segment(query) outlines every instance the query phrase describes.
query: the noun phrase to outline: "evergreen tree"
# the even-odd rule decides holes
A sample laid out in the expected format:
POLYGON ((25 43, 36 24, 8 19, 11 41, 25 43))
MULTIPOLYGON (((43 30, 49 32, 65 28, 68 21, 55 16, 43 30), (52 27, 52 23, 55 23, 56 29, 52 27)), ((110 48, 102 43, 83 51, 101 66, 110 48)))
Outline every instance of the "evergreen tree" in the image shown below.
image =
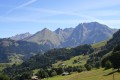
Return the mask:
POLYGON ((112 64, 114 69, 118 69, 119 71, 120 65, 120 51, 116 51, 115 53, 114 51, 110 57, 110 60, 112 64))
POLYGON ((106 61, 105 65, 105 69, 109 69, 112 68, 112 64, 109 60, 107 61, 106 61))
POLYGON ((0 74, 0 80, 10 80, 10 78, 6 75, 0 74))
POLYGON ((45 78, 49 77, 48 73, 44 70, 42 69, 40 69, 38 73, 36 75, 40 78, 45 78))
POLYGON ((86 64, 85 67, 89 72, 92 68, 92 66, 88 64, 86 64))
POLYGON ((54 69, 51 74, 51 76, 56 76, 57 74, 57 73, 54 69))

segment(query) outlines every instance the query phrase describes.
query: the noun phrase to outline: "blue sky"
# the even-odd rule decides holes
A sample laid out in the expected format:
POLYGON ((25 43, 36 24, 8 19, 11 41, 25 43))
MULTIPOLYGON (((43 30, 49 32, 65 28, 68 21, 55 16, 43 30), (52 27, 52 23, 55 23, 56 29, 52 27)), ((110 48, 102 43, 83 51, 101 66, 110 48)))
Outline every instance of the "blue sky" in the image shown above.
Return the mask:
POLYGON ((91 22, 96 21, 107 25, 112 28, 120 28, 120 0, 0 0, 0 27, 1 25, 0 34, 0 38, 9 37, 18 34, 28 32, 32 33, 32 34, 44 28, 47 28, 51 30, 54 30, 58 28, 62 28, 62 29, 76 26, 80 23, 87 22, 91 22))

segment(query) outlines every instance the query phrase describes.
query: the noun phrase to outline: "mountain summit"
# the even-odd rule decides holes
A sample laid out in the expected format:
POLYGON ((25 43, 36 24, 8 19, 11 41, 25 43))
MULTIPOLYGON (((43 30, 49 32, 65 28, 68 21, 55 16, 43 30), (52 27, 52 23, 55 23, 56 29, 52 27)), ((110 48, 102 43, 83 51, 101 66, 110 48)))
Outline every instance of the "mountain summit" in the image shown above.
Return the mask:
POLYGON ((67 41, 63 43, 63 46, 66 47, 77 46, 81 44, 90 44, 99 42, 110 38, 111 36, 112 38, 112 34, 116 31, 112 29, 105 25, 101 24, 97 22, 92 22, 90 23, 84 23, 80 24, 75 28, 73 32, 67 40, 67 41))
POLYGON ((33 42, 40 44, 47 45, 53 48, 54 47, 61 45, 60 44, 59 36, 57 34, 46 28, 44 28, 44 29, 36 33, 30 37, 26 39, 26 41, 33 42))

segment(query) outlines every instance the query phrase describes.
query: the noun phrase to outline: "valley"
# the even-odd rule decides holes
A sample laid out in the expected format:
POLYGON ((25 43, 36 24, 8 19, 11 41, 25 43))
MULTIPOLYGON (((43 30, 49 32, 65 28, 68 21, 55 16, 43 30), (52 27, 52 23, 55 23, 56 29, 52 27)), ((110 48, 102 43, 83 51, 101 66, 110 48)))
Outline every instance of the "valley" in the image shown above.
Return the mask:
MULTIPOLYGON (((116 80, 119 78, 119 65, 118 65, 113 61, 118 61, 119 64, 119 46, 120 39, 118 38, 120 35, 120 30, 114 33, 110 33, 114 35, 111 38, 110 36, 105 39, 101 40, 97 42, 92 41, 89 45, 86 41, 86 43, 75 43, 70 41, 70 43, 74 43, 75 44, 70 46, 72 47, 67 46, 66 48, 63 46, 59 47, 55 46, 54 41, 58 37, 54 38, 56 34, 47 29, 43 29, 42 31, 38 32, 30 37, 30 36, 24 39, 20 40, 13 40, 9 38, 1 39, 0 40, 0 49, 1 47, 0 54, 1 55, 0 62, 1 60, 0 67, 0 71, 4 74, 5 74, 10 78, 14 80, 18 80, 25 79, 29 80, 32 76, 36 76, 40 79, 45 80, 102 80, 106 80, 111 79, 112 80, 112 68, 116 69, 115 70, 116 80), (33 41, 26 40, 31 37, 33 41), (42 39, 43 43, 39 42, 41 43, 35 42, 39 40, 40 42, 42 39), (118 58, 114 59, 110 57, 118 57, 118 58), (48 36, 50 36, 50 40, 48 36)), ((94 23, 86 23, 83 25, 101 25, 95 22, 94 23)), ((78 32, 77 34, 74 32, 70 32, 71 35, 75 33, 76 36, 79 33, 81 36, 82 34, 78 32)), ((66 37, 64 41, 63 38, 59 38, 65 42, 66 37)), ((61 29, 59 29, 55 31, 61 31, 61 29)), ((100 38, 100 34, 96 36, 100 38)), ((76 38, 72 38, 68 40, 75 39, 76 38)), ((86 36, 86 33, 82 33, 86 36)), ((62 43, 58 45, 64 44, 64 43, 59 42, 62 43)), ((78 29, 76 30, 82 30, 80 29, 82 28, 78 29)), ((89 38, 85 38, 88 39, 89 41, 89 38)), ((94 33, 97 34, 97 33, 98 32, 94 33)), ((55 43, 59 41, 56 41, 55 43)), ((79 42, 79 41, 80 40, 76 41, 79 42)), ((86 31, 85 27, 84 28, 86 31)), ((72 30, 67 30, 70 31, 72 30)))

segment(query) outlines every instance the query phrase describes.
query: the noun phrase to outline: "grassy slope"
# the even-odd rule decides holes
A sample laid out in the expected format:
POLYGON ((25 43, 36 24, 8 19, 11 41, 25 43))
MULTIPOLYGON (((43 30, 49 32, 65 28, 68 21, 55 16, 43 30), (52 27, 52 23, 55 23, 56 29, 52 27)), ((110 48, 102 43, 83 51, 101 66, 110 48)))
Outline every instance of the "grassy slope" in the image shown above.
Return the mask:
MULTIPOLYGON (((82 55, 78 55, 80 56, 76 56, 72 58, 69 60, 63 61, 59 61, 51 66, 55 67, 54 68, 62 67, 58 65, 63 63, 67 65, 68 66, 75 66, 84 65, 86 62, 88 58, 88 55, 84 56, 82 55), (74 60, 78 60, 80 58, 81 63, 78 62, 73 64, 74 60)), ((35 69, 34 71, 33 69, 33 74, 36 74, 39 70, 40 69, 35 69)))
POLYGON ((0 63, 0 70, 1 72, 4 68, 9 67, 13 64, 10 63, 0 63))
POLYGON ((106 45, 107 41, 106 39, 105 41, 99 42, 92 45, 93 48, 99 48, 106 45))
MULTIPOLYGON (((75 66, 84 65, 89 57, 88 55, 86 56, 81 55, 74 57, 69 60, 63 61, 58 61, 57 63, 53 64, 53 67, 61 67, 59 65, 63 63, 67 65, 68 66, 75 66), (81 63, 77 62, 78 63, 73 64, 74 60, 78 60, 79 56, 81 60, 80 59, 81 63)), ((99 48, 106 45, 107 41, 106 39, 105 41, 104 41, 97 43, 93 44, 92 47, 97 49, 98 52, 99 50, 99 48)))
POLYGON ((14 64, 18 65, 22 63, 23 62, 21 58, 23 56, 19 54, 15 54, 11 56, 9 56, 9 60, 12 62, 6 63, 0 63, 0 70, 1 72, 4 68, 12 66, 14 64))
MULTIPOLYGON (((113 80, 113 74, 109 75, 106 75, 112 72, 112 69, 106 70, 101 69, 97 69, 97 70, 88 71, 79 73, 74 73, 70 75, 66 76, 63 76, 59 75, 61 76, 56 76, 51 78, 45 79, 43 80, 113 80)), ((120 80, 120 73, 116 72, 114 75, 115 79, 116 80, 120 80)))
POLYGON ((15 55, 9 56, 9 60, 12 62, 9 63, 16 64, 20 64, 24 61, 22 59, 23 55, 19 54, 13 54, 15 55))
POLYGON ((56 62, 58 63, 53 64, 53 67, 61 67, 59 65, 63 63, 67 65, 68 66, 75 66, 84 65, 86 62, 88 58, 88 55, 82 56, 84 55, 78 55, 80 56, 76 56, 70 59, 71 60, 61 61, 56 62), (80 57, 80 60, 76 63, 73 64, 74 60, 78 60, 80 57))

